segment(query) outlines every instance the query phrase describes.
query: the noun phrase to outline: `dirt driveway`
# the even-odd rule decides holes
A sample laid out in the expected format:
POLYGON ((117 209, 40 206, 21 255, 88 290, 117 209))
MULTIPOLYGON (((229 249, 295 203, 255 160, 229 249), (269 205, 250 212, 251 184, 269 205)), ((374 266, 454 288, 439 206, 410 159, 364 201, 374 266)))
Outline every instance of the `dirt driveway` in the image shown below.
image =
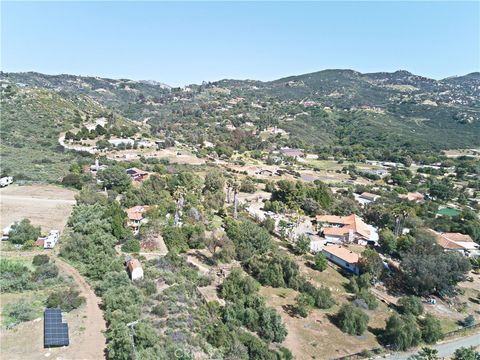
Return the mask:
POLYGON ((75 192, 71 190, 56 186, 50 185, 39 185, 19 186, 14 184, 0 190, 0 225, 2 229, 14 222, 27 218, 31 220, 32 224, 41 226, 43 232, 47 232, 52 229, 63 230, 75 202, 75 192))
MULTIPOLYGON (((102 312, 99 307, 100 301, 88 284, 75 268, 57 257, 53 259, 63 275, 72 277, 77 285, 81 295, 86 298, 86 303, 78 309, 66 314, 65 320, 69 325, 70 344, 68 347, 43 349, 43 320, 39 319, 21 324, 12 330, 2 331, 0 335, 1 343, 1 354, 4 359, 16 360, 31 359, 86 360, 99 360, 105 358, 106 340, 104 334, 106 327, 102 312)), ((1 256, 34 256, 33 252, 24 253, 20 252, 3 252, 1 256)))

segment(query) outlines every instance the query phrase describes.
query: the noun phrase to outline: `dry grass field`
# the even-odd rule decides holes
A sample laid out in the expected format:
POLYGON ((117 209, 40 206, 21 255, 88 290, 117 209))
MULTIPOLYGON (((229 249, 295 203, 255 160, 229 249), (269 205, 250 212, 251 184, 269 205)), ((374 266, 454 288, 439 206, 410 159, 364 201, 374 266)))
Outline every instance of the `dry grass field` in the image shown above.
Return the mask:
POLYGON ((0 225, 2 229, 14 222, 27 218, 35 225, 40 225, 43 232, 47 232, 52 229, 63 230, 75 202, 74 196, 75 192, 71 190, 52 185, 40 185, 18 186, 14 184, 0 190, 0 225))

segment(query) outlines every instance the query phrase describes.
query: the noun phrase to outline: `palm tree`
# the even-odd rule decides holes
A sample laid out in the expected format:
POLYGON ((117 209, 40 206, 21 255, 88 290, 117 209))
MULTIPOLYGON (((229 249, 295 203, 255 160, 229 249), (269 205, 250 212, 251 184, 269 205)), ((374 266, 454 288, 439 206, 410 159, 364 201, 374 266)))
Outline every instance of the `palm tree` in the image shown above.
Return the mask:
POLYGON ((232 179, 227 179, 227 203, 230 203, 231 199, 231 191, 233 187, 234 183, 234 180, 232 179))
POLYGON ((240 186, 240 184, 236 181, 234 181, 233 186, 234 197, 233 204, 234 209, 233 210, 233 215, 234 219, 237 219, 238 217, 238 200, 237 196, 240 186))
POLYGON ((174 194, 174 198, 176 201, 176 206, 174 220, 174 226, 178 226, 180 222, 180 216, 184 206, 184 198, 185 190, 181 187, 177 187, 174 194))

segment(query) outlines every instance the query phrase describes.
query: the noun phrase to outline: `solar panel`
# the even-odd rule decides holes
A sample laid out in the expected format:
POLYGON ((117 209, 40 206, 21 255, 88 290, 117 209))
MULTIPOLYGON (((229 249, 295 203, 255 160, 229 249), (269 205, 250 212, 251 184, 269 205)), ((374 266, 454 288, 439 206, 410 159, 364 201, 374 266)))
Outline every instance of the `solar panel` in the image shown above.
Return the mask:
POLYGON ((44 347, 67 346, 69 345, 68 324, 62 322, 62 315, 60 309, 46 309, 44 313, 44 347))

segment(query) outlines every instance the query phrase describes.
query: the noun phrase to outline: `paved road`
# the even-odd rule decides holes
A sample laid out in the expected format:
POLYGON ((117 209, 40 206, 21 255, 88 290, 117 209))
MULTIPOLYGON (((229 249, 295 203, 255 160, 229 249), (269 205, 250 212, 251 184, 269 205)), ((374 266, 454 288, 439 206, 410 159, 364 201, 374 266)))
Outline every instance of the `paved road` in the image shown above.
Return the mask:
MULTIPOLYGON (((438 354, 439 358, 446 357, 451 355, 458 349, 462 347, 469 347, 473 346, 479 348, 480 348, 480 333, 460 338, 450 341, 438 344, 430 347, 438 350, 438 354)), ((385 359, 390 360, 406 360, 412 355, 418 351, 414 351, 412 352, 402 353, 398 353, 385 357, 385 359)))

